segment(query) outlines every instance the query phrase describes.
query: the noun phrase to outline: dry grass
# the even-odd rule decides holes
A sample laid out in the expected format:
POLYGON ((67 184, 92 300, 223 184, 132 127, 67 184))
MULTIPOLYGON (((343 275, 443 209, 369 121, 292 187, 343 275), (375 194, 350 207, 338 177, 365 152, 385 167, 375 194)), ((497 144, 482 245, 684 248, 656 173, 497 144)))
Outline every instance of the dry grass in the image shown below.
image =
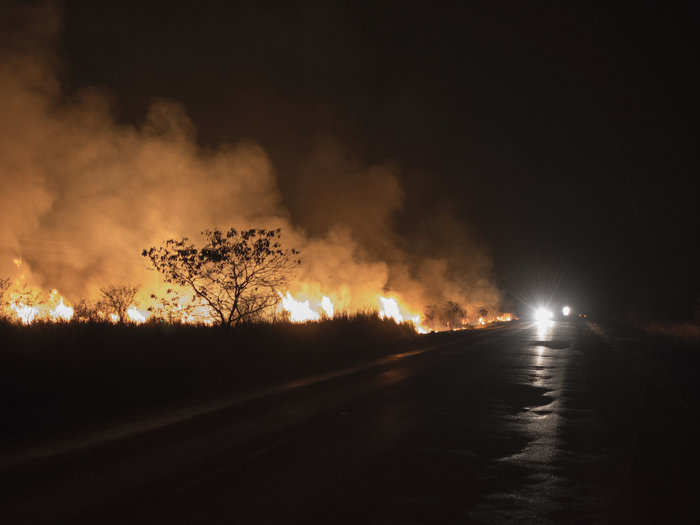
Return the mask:
POLYGON ((28 326, 0 322, 0 397, 3 415, 0 425, 0 445, 12 448, 37 440, 69 434, 79 429, 100 426, 119 419, 147 415, 182 404, 209 400, 234 392, 277 383, 361 362, 414 345, 427 344, 431 337, 418 336, 411 325, 381 319, 374 313, 341 315, 331 320, 298 324, 284 321, 246 324, 230 329, 211 327, 167 324, 115 325, 108 323, 40 323, 28 326))

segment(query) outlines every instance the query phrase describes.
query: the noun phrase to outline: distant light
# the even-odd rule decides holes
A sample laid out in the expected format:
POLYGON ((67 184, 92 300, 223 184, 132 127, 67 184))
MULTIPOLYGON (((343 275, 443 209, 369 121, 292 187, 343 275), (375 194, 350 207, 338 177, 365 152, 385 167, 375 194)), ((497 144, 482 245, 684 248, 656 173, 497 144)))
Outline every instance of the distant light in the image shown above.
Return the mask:
POLYGON ((546 308, 542 307, 540 307, 535 310, 535 320, 538 322, 544 322, 550 320, 553 316, 552 312, 546 308))
POLYGON ((564 306, 562 309, 562 314, 565 316, 569 316, 571 311, 570 307, 568 306, 564 306))

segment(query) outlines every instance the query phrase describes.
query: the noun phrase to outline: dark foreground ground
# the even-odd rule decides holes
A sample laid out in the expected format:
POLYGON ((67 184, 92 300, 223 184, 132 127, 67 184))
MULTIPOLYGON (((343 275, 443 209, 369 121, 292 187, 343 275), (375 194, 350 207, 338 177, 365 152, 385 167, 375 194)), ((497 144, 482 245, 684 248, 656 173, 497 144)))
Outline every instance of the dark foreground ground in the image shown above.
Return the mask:
MULTIPOLYGON (((433 340, 414 354, 368 360, 368 366, 352 366, 300 382, 229 397, 214 408, 172 415, 170 419, 131 422, 89 441, 63 441, 60 450, 42 445, 2 456, 0 508, 3 523, 618 523, 696 523, 700 509, 696 503, 699 470, 698 383, 700 352, 692 346, 583 323, 560 322, 545 328, 519 322, 494 330, 433 340)), ((412 340, 401 352, 417 348, 412 340)))

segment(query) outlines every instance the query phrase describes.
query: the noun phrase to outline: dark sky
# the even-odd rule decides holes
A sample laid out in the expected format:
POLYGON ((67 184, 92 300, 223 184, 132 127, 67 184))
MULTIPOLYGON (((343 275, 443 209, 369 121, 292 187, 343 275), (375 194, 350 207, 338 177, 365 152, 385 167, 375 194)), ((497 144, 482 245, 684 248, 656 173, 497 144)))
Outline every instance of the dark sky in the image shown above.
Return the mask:
MULTIPOLYGON (((200 143, 212 146, 241 139, 255 139, 270 153, 283 188, 292 187, 314 142, 331 136, 367 163, 394 161, 399 167, 407 202, 397 222, 407 238, 425 215, 445 206, 458 215, 491 251, 499 284, 507 293, 528 298, 553 292, 600 313, 690 317, 700 294, 698 276, 697 149, 699 8, 678 4, 673 10, 642 1, 633 9, 615 11, 548 8, 490 2, 486 6, 455 10, 410 7, 402 3, 362 9, 349 2, 346 7, 264 9, 227 4, 226 8, 197 3, 192 6, 109 8, 65 2, 62 79, 69 92, 94 85, 111 90, 119 120, 139 123, 153 98, 172 98, 182 103, 196 124, 200 143)), ((288 202, 292 213, 308 203, 288 202)))

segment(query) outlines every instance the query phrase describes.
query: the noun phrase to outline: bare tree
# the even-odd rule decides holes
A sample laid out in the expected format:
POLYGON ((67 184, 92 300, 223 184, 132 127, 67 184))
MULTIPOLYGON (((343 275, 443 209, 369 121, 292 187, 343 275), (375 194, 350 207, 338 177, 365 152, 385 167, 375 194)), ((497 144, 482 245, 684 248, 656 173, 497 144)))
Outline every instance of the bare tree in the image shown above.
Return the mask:
POLYGON ((252 229, 240 231, 233 228, 225 232, 217 230, 201 232, 205 239, 205 245, 198 249, 186 238, 179 240, 169 239, 161 246, 144 250, 142 255, 150 260, 157 271, 162 274, 166 282, 187 287, 194 293, 195 298, 206 304, 222 326, 229 326, 255 319, 278 304, 280 298, 278 291, 287 284, 290 273, 301 262, 298 258, 299 252, 293 249, 283 249, 280 242, 281 230, 252 229))
POLYGON ((116 285, 112 285, 99 289, 102 295, 102 299, 98 304, 98 308, 102 310, 106 310, 105 314, 116 314, 120 323, 126 322, 127 309, 132 304, 137 291, 136 287, 125 285, 118 286, 116 285))
POLYGON ((74 307, 74 311, 73 320, 81 322, 96 322, 100 321, 100 316, 99 314, 100 308, 105 309, 105 307, 99 303, 90 302, 85 299, 81 299, 74 307))

